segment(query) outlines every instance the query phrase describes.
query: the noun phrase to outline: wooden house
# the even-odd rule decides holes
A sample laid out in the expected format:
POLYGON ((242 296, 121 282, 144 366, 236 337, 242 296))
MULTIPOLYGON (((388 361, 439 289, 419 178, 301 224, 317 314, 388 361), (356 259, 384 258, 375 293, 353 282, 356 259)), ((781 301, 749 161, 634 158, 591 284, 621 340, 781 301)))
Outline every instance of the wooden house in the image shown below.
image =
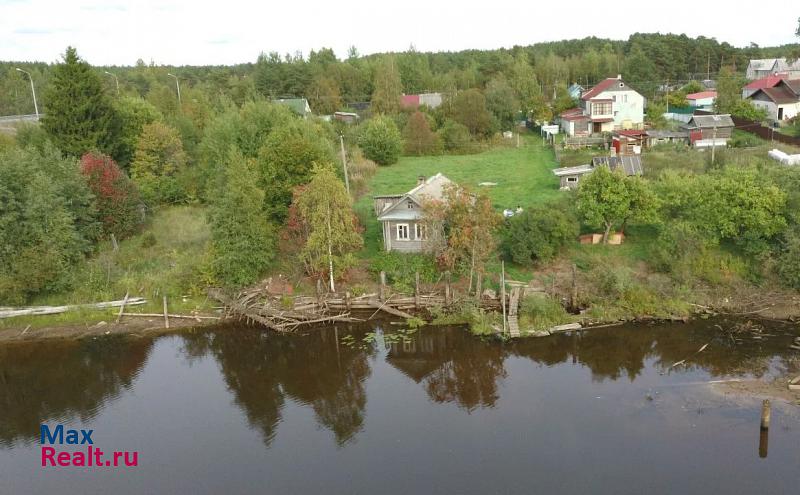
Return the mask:
POLYGON ((684 127, 688 131, 690 144, 696 148, 704 148, 711 147, 726 146, 729 139, 735 126, 729 114, 717 114, 713 115, 694 115, 684 127))

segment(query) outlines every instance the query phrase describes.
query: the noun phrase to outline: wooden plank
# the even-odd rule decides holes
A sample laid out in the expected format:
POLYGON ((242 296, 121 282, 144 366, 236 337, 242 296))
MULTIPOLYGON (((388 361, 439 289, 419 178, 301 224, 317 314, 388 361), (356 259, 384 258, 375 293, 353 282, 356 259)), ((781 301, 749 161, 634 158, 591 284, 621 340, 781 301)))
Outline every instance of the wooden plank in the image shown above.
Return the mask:
POLYGON ((129 297, 129 292, 126 291, 126 293, 123 299, 118 315, 116 319, 116 323, 119 323, 123 314, 124 309, 129 297))
MULTIPOLYGON (((96 303, 58 306, 43 306, 7 309, 0 311, 0 318, 9 318, 19 316, 27 316, 40 315, 59 314, 74 310, 85 309, 106 309, 119 307, 123 301, 112 301, 96 303)), ((125 306, 141 305, 147 302, 144 298, 137 297, 128 299, 125 306)))
POLYGON ((169 321, 167 302, 167 297, 165 294, 163 297, 163 313, 165 328, 170 328, 169 321))

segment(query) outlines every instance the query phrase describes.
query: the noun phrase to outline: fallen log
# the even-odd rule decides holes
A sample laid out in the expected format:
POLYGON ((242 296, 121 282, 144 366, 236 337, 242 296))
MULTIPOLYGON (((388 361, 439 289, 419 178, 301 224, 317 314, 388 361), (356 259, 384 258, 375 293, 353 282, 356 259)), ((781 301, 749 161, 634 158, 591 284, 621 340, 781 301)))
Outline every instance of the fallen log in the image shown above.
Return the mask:
POLYGON ((550 334, 555 333, 568 331, 575 330, 579 330, 583 327, 580 323, 569 323, 571 324, 558 325, 550 328, 548 331, 550 334))
POLYGON ((387 313, 407 319, 413 318, 413 315, 410 314, 395 308, 391 307, 387 304, 373 304, 372 308, 373 307, 379 310, 381 310, 387 313))
POLYGON ((123 304, 126 306, 141 305, 146 303, 145 298, 129 298, 127 301, 123 300, 86 304, 57 306, 41 306, 13 309, 0 311, 0 319, 21 316, 26 316, 60 314, 69 311, 84 309, 108 309, 122 306, 123 304))
MULTIPOLYGON (((213 319, 218 320, 222 317, 212 316, 189 315, 175 314, 168 314, 168 318, 189 319, 213 319)), ((141 317, 156 317, 163 318, 163 313, 122 313, 122 316, 141 317)))

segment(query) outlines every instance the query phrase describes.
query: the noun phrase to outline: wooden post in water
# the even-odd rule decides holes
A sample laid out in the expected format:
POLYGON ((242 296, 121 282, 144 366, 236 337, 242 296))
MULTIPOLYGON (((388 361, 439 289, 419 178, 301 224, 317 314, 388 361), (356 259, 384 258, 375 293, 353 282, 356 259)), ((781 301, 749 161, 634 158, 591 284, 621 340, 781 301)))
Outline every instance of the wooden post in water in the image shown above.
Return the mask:
POLYGON ((351 309, 351 295, 350 291, 346 291, 345 294, 345 302, 346 310, 349 312, 351 309))
POLYGON ((451 274, 448 270, 445 274, 445 305, 448 306, 451 304, 451 274))
POLYGON ((761 425, 761 430, 768 430, 770 425, 771 414, 771 410, 770 401, 767 399, 762 402, 761 425))
POLYGON ((768 454, 768 446, 769 430, 771 415, 771 409, 770 402, 768 399, 763 401, 762 406, 760 429, 759 446, 759 458, 766 458, 768 454))
POLYGON ((126 305, 129 297, 129 292, 126 292, 118 313, 117 320, 116 318, 116 323, 120 322, 126 305))
POLYGON ((380 287, 379 298, 381 302, 385 301, 386 297, 386 275, 385 271, 381 271, 380 274, 380 287))
POLYGON ((502 307, 503 329, 503 334, 505 335, 507 331, 506 316, 506 294, 504 265, 504 261, 501 261, 501 301, 502 307))
POLYGON ((578 291, 577 278, 577 269, 576 264, 572 263, 572 286, 571 299, 570 304, 573 310, 577 308, 578 291))
POLYGON ((167 297, 165 294, 163 297, 163 312, 165 328, 170 328, 169 321, 168 312, 167 297))
POLYGON ((419 271, 415 272, 415 308, 418 309, 420 308, 420 282, 419 271))

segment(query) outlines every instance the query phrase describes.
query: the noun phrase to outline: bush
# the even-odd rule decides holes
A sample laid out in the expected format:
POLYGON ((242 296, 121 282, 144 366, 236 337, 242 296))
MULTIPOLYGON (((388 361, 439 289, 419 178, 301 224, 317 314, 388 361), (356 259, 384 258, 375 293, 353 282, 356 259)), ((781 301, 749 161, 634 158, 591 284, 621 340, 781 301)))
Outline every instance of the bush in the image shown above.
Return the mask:
POLYGON ((472 142, 471 136, 467 127, 457 122, 447 119, 439 131, 439 134, 445 150, 452 153, 466 153, 470 151, 472 142))
POLYGON ((389 117, 379 116, 371 119, 366 122, 361 129, 358 142, 366 157, 380 165, 390 165, 397 162, 401 153, 403 146, 403 141, 395 123, 389 117))
POLYGON ((135 186, 111 157, 97 153, 87 153, 81 159, 81 173, 85 176, 89 186, 95 196, 95 202, 98 214, 105 234, 113 234, 120 238, 127 237, 136 231, 141 224, 140 203, 139 194, 135 186))
POLYGON ((69 274, 73 265, 89 251, 97 233, 94 208, 91 202, 91 194, 74 160, 62 158, 58 152, 47 145, 44 154, 32 148, 26 150, 14 149, 0 153, 0 266, 0 301, 6 304, 22 303, 32 296, 65 288, 69 282, 69 274))
POLYGON ((435 283, 439 274, 434 258, 428 255, 413 253, 381 252, 371 263, 370 269, 376 276, 382 271, 386 273, 387 281, 397 292, 413 292, 415 284, 415 274, 419 271, 421 283, 435 283))
POLYGON ((143 126, 143 131, 139 138, 133 160, 131 164, 131 176, 139 188, 145 200, 150 204, 176 203, 185 200, 185 194, 177 178, 178 174, 186 165, 187 160, 180 137, 176 130, 160 122, 154 122, 143 126))
POLYGON ((516 263, 526 265, 537 262, 550 260, 556 256, 561 248, 570 242, 574 241, 579 232, 579 224, 573 216, 565 211, 546 206, 529 209, 509 219, 503 236, 502 247, 506 256, 516 263))
POLYGON ((405 152, 411 155, 428 155, 435 154, 440 150, 441 144, 438 136, 432 131, 426 115, 421 112, 417 111, 410 116, 404 128, 405 152))
POLYGON ((544 294, 525 297, 522 301, 519 312, 521 329, 528 331, 546 330, 554 326, 567 323, 573 320, 560 303, 556 300, 544 294))

